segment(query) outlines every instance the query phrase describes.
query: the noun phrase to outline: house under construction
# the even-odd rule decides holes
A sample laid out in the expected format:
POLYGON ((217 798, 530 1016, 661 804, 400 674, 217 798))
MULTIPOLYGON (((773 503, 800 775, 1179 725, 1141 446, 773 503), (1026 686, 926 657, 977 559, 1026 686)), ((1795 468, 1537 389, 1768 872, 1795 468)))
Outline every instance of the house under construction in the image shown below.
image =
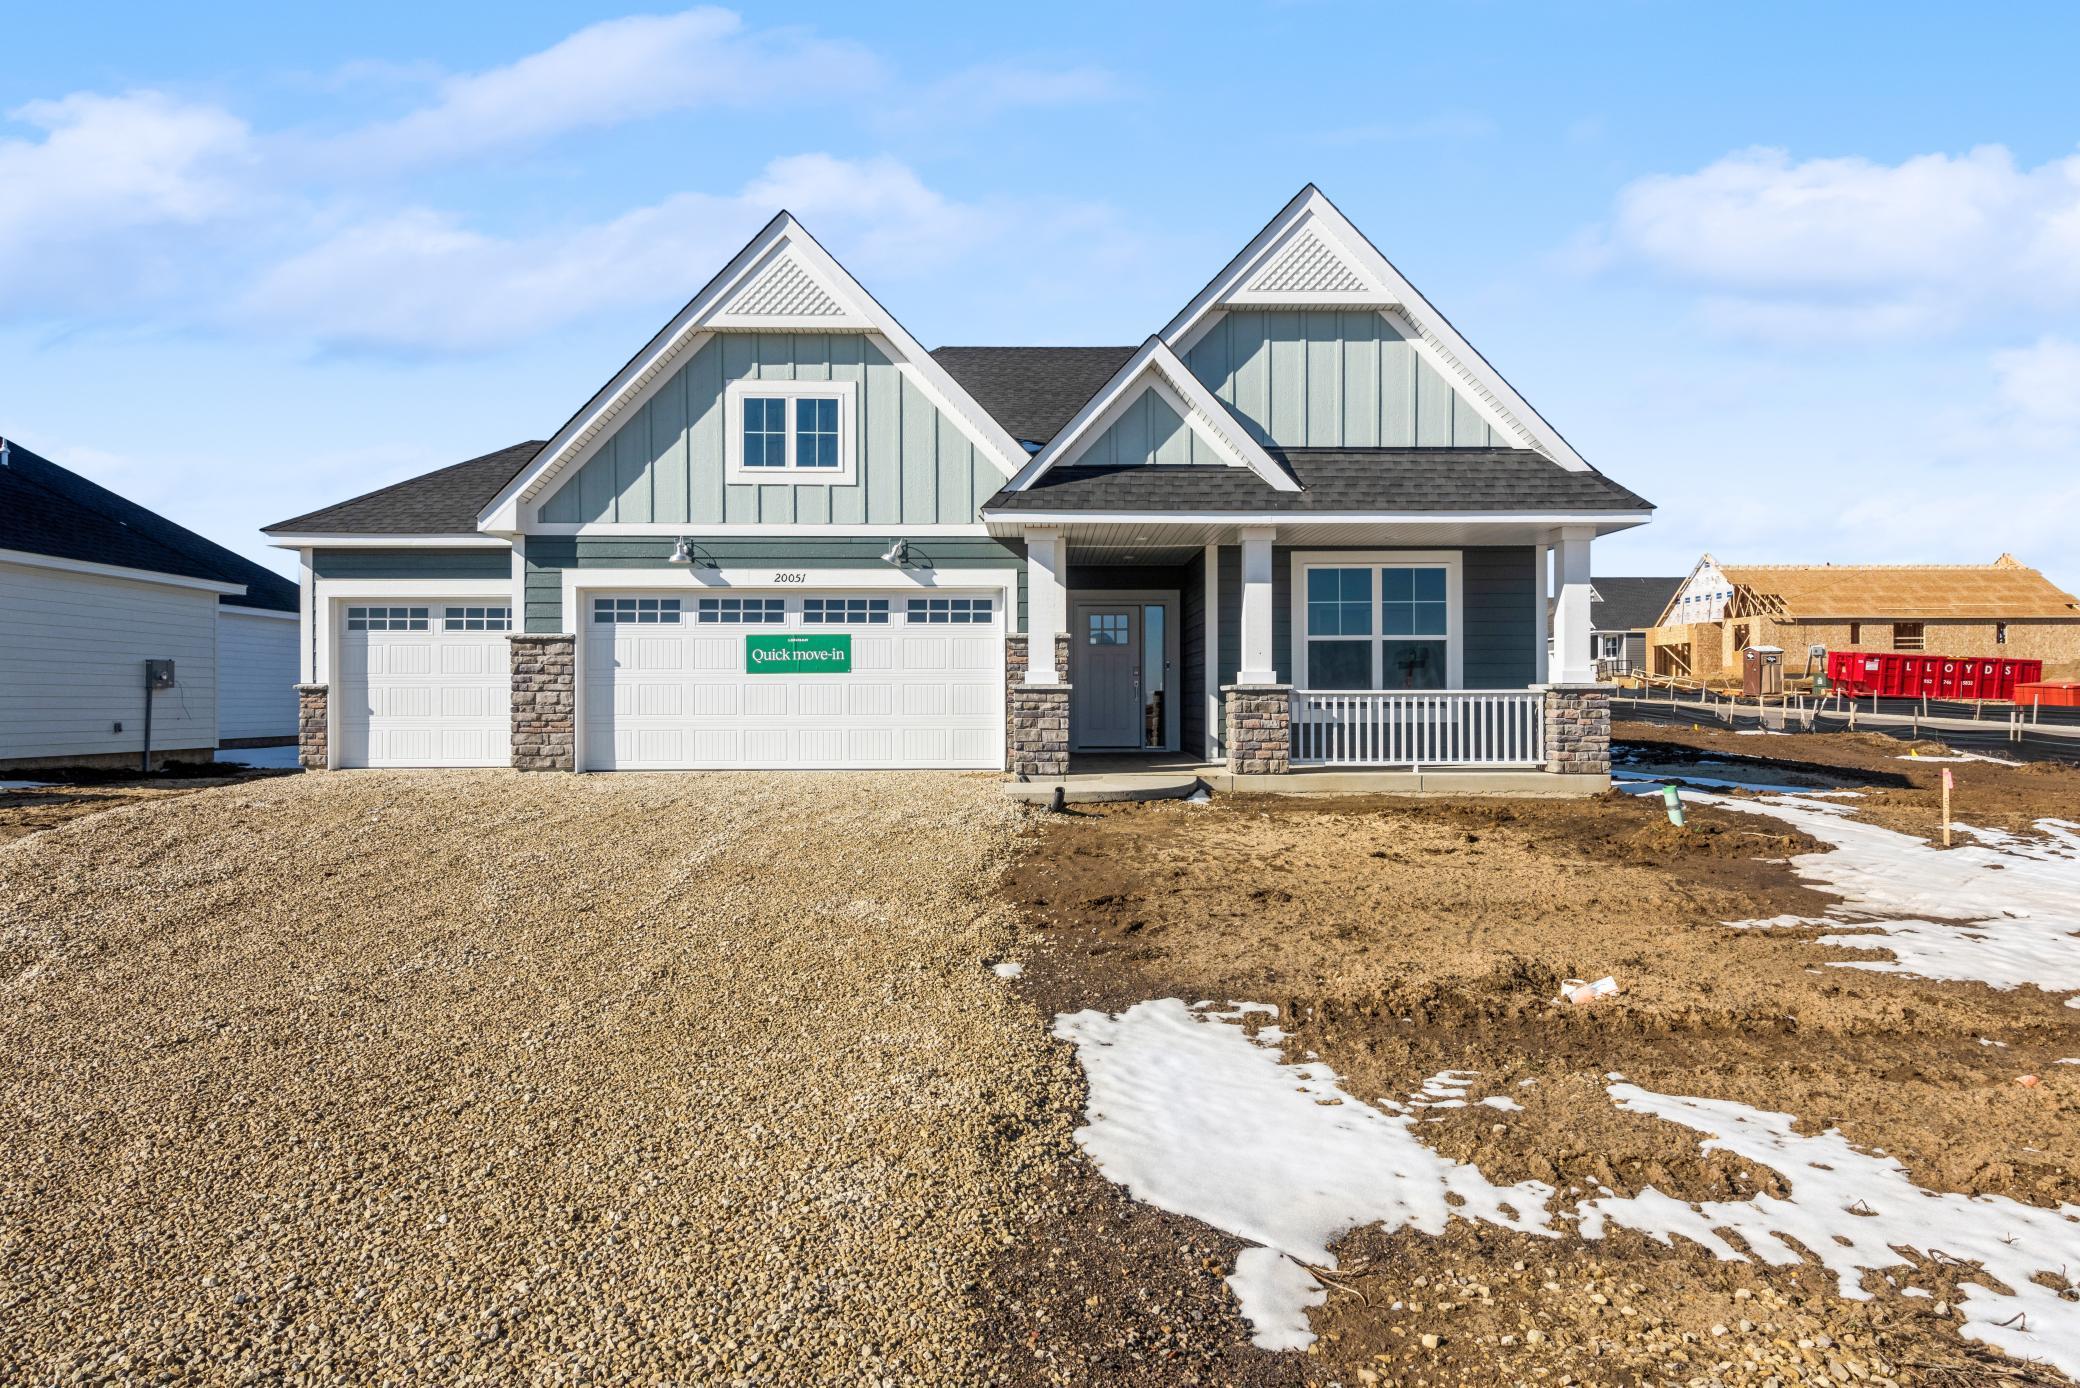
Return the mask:
POLYGON ((1810 649, 1923 652, 1955 656, 2040 659, 2047 679, 2080 679, 2080 601, 2006 553, 1989 565, 1723 565, 1708 554, 1701 559, 1645 635, 1647 669, 1655 675, 1709 682, 1739 680, 1741 652, 1750 645, 1780 647, 1788 674, 1804 673, 1810 649))

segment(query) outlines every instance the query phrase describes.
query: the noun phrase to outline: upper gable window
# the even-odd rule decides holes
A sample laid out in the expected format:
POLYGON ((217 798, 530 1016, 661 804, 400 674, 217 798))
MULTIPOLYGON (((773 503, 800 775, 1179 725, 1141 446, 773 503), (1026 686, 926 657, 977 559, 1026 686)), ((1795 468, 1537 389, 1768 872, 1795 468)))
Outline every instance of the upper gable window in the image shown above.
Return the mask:
POLYGON ((727 441, 729 481, 738 483, 845 484, 856 480, 854 413, 855 383, 848 381, 742 380, 729 384, 725 408, 730 427, 727 441))

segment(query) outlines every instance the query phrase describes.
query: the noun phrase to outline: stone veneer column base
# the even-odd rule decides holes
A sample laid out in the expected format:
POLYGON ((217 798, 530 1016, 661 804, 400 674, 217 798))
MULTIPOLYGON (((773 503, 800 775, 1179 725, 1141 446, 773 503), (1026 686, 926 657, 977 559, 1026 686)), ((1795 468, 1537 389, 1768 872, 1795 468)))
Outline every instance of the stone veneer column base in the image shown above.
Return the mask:
POLYGON ((1544 729, 1547 772, 1562 774, 1587 774, 1608 775, 1611 769, 1610 748, 1610 686, 1599 684, 1550 684, 1542 687, 1545 697, 1544 729))
MULTIPOLYGON (((1024 683, 1029 667, 1029 636, 1011 633, 1005 639, 1007 768, 1012 774, 1052 777, 1068 774, 1070 685, 1032 686, 1024 683)), ((1066 674, 1069 649, 1067 634, 1056 635, 1056 667, 1058 674, 1066 674)))
POLYGON ((509 637, 511 680, 511 765, 521 771, 575 771, 575 636, 560 634, 516 634, 509 637))
POLYGON ((1286 774, 1290 769, 1291 686, 1287 684, 1223 686, 1226 768, 1233 774, 1286 774))
POLYGON ((299 684, 295 686, 299 706, 297 742, 299 763, 305 771, 320 771, 328 769, 329 755, 329 687, 322 684, 299 684))

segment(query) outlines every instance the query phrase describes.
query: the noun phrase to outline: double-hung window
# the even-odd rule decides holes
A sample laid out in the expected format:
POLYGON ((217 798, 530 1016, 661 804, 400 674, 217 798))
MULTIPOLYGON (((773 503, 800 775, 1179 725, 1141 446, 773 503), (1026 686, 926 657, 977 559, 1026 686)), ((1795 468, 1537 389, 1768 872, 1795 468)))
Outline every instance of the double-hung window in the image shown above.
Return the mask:
POLYGON ((847 381, 780 381, 746 380, 731 383, 726 393, 728 480, 734 483, 843 484, 856 480, 853 414, 855 383, 847 381))
POLYGON ((1368 560, 1363 562, 1307 562, 1300 567, 1296 661, 1301 687, 1317 690, 1437 690, 1449 687, 1452 644, 1456 638, 1452 575, 1449 565, 1440 563, 1368 560))

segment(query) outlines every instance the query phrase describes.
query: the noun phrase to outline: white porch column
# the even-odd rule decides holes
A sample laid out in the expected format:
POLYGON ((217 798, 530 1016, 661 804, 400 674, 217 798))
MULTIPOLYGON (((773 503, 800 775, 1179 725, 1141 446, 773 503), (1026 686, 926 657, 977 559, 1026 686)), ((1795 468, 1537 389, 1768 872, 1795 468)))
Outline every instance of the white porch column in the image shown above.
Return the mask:
POLYGON ((1550 546, 1540 543, 1533 548, 1535 577, 1534 600, 1535 683, 1542 685, 1550 681, 1550 619, 1548 609, 1551 557, 1550 546))
POLYGON ((1550 682, 1557 684, 1593 684, 1596 672, 1591 642, 1591 543, 1594 532, 1587 527, 1565 527, 1558 532, 1556 590, 1550 682))
POLYGON ((1028 567, 1028 665, 1025 683, 1032 685, 1054 685, 1062 682, 1063 673, 1056 668, 1057 638, 1066 632, 1067 613, 1065 584, 1066 550, 1059 528, 1035 527, 1023 531, 1027 547, 1028 567))
POLYGON ((1235 681, 1240 685, 1269 685, 1278 683, 1273 644, 1273 543, 1276 533, 1275 527, 1243 527, 1240 531, 1241 546, 1242 590, 1240 606, 1240 667, 1235 681))

